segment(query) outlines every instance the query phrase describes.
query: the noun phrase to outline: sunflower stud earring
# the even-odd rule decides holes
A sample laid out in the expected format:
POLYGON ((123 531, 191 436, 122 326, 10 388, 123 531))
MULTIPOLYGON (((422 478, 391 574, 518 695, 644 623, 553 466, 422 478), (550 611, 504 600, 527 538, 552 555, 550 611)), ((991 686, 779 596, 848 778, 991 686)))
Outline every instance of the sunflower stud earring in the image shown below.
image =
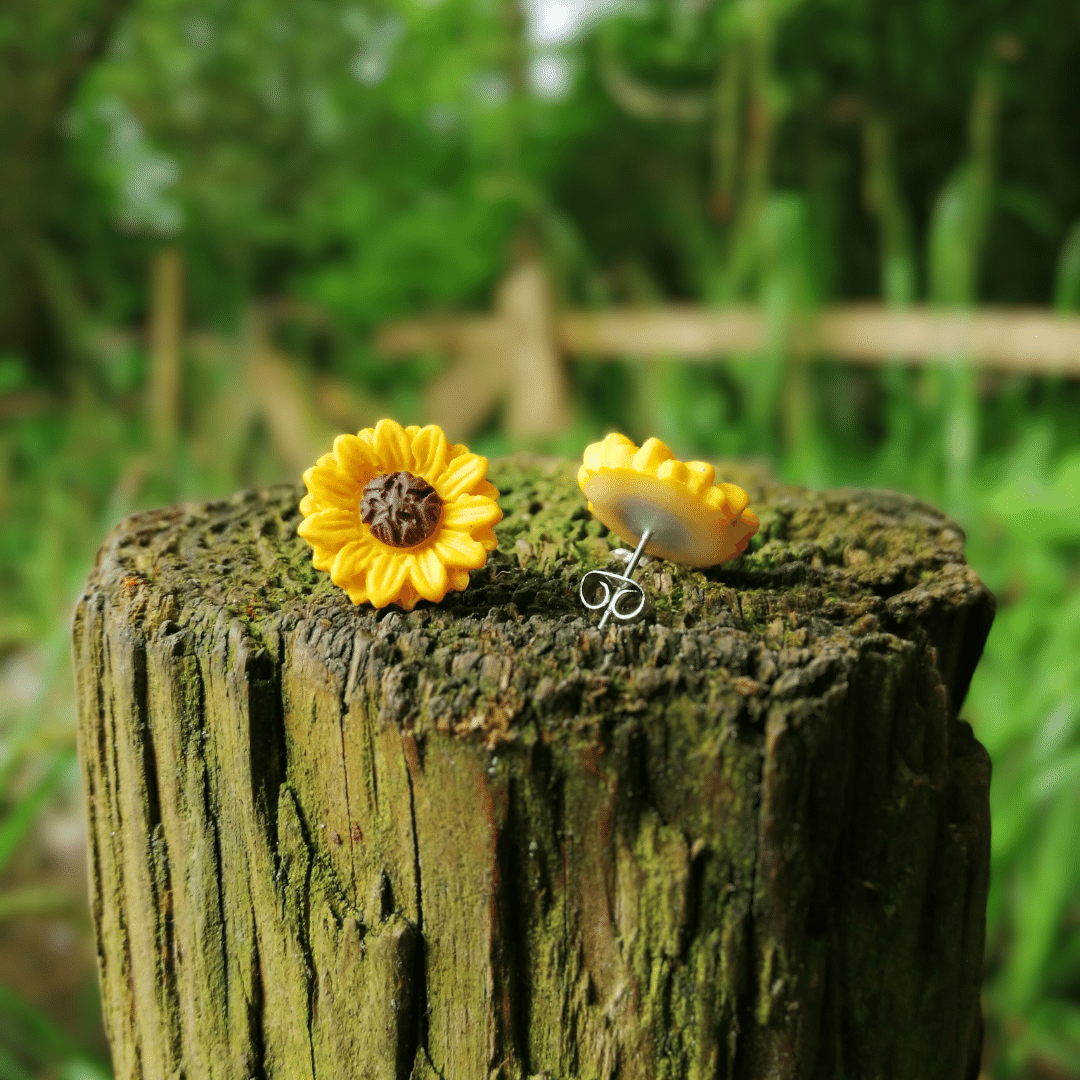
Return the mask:
POLYGON ((450 445, 440 427, 404 427, 388 418, 373 427, 335 438, 333 452, 324 455, 303 475, 308 492, 299 505, 304 518, 297 531, 313 548, 313 567, 327 572, 355 604, 369 603, 378 609, 393 603, 410 612, 421 598, 438 603, 448 592, 466 589, 470 571, 481 568, 497 543, 493 527, 502 519, 497 490, 486 478, 488 459, 471 453, 464 445, 450 445))
POLYGON ((601 629, 611 616, 623 622, 637 617, 645 606, 645 590, 631 577, 643 553, 692 567, 705 568, 741 555, 760 524, 750 506, 745 490, 732 483, 714 484, 715 468, 704 461, 679 462, 660 440, 650 437, 640 448, 624 435, 613 433, 586 448, 577 479, 592 514, 624 540, 636 546, 623 575, 596 569, 584 574, 579 587, 580 601, 591 610, 605 609, 600 624, 601 629), (629 608, 625 600, 636 597, 638 602, 629 608))

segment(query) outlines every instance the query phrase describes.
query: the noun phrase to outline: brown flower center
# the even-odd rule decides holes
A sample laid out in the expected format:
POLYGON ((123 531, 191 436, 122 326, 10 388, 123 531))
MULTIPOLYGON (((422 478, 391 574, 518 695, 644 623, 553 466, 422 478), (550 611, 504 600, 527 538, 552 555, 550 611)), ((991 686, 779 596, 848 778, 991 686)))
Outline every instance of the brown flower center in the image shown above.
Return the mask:
POLYGON ((412 547, 426 540, 436 529, 441 515, 442 499, 427 481, 406 471, 398 471, 374 477, 365 487, 361 505, 361 520, 370 527, 372 534, 383 543, 396 547, 412 547))

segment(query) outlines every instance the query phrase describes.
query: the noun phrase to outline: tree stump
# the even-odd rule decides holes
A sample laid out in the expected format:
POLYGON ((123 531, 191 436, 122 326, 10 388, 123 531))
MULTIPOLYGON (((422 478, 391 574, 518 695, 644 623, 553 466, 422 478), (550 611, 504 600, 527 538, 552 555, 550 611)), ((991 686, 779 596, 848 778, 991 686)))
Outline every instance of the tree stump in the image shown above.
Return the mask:
POLYGON ((118 1079, 300 1080, 699 1080, 725 1078, 975 1078, 981 1047, 980 985, 989 856, 988 757, 958 713, 993 617, 993 599, 963 560, 963 534, 934 508, 896 494, 846 490, 816 494, 743 477, 763 526, 746 557, 702 572, 655 561, 638 571, 653 600, 645 620, 598 630, 577 601, 577 580, 620 542, 589 518, 569 464, 523 456, 494 463, 490 475, 504 496, 499 549, 465 592, 408 613, 354 606, 312 565, 297 534, 299 489, 285 486, 133 516, 107 538, 75 615, 74 648, 102 999, 118 1079))

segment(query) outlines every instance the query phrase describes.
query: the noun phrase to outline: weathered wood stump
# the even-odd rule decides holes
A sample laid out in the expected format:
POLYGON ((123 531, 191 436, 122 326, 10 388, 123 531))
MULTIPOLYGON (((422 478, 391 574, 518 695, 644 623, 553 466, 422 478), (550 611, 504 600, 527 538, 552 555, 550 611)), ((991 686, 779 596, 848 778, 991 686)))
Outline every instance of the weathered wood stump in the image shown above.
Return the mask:
POLYGON ((816 494, 747 480, 763 529, 746 557, 701 573, 655 562, 640 571, 655 600, 647 620, 598 631, 575 597, 582 570, 605 563, 617 540, 588 518, 569 465, 521 458, 493 464, 505 511, 499 549, 465 592, 407 614, 354 607, 311 563, 296 533, 299 491, 289 486, 134 516, 107 538, 74 619, 80 743, 88 803, 93 906, 105 1014, 118 1078, 550 1080, 714 1080, 718 1078, 975 1078, 981 1047, 979 995, 989 852, 988 757, 957 714, 992 620, 993 600, 962 559, 963 535, 937 511, 901 495, 851 491, 816 494))

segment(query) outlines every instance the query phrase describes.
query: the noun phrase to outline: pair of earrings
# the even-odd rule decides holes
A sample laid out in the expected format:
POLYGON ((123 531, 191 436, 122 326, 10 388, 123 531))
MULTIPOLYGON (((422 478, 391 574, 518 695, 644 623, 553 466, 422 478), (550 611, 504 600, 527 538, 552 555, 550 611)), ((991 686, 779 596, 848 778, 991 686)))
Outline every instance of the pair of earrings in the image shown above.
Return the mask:
MULTIPOLYGON (((297 531, 313 547, 313 566, 328 572, 354 603, 383 607, 393 602, 409 612, 421 598, 439 603, 449 591, 463 590, 497 544, 494 527, 502 518, 497 489, 486 479, 487 460, 462 445, 451 445, 438 426, 407 427, 387 418, 355 435, 337 436, 333 449, 303 474, 308 492, 299 505, 304 517, 297 531)), ((742 488, 730 483, 714 484, 714 467, 704 462, 679 462, 662 442, 650 437, 640 448, 624 436, 614 433, 586 448, 577 478, 592 514, 621 538, 636 545, 623 574, 594 569, 582 577, 580 599, 591 610, 604 610, 601 626, 613 615, 623 621, 637 616, 645 605, 645 592, 631 577, 643 553, 695 567, 711 566, 741 554, 760 524, 742 488), (599 596, 585 599, 594 588, 599 596)))

